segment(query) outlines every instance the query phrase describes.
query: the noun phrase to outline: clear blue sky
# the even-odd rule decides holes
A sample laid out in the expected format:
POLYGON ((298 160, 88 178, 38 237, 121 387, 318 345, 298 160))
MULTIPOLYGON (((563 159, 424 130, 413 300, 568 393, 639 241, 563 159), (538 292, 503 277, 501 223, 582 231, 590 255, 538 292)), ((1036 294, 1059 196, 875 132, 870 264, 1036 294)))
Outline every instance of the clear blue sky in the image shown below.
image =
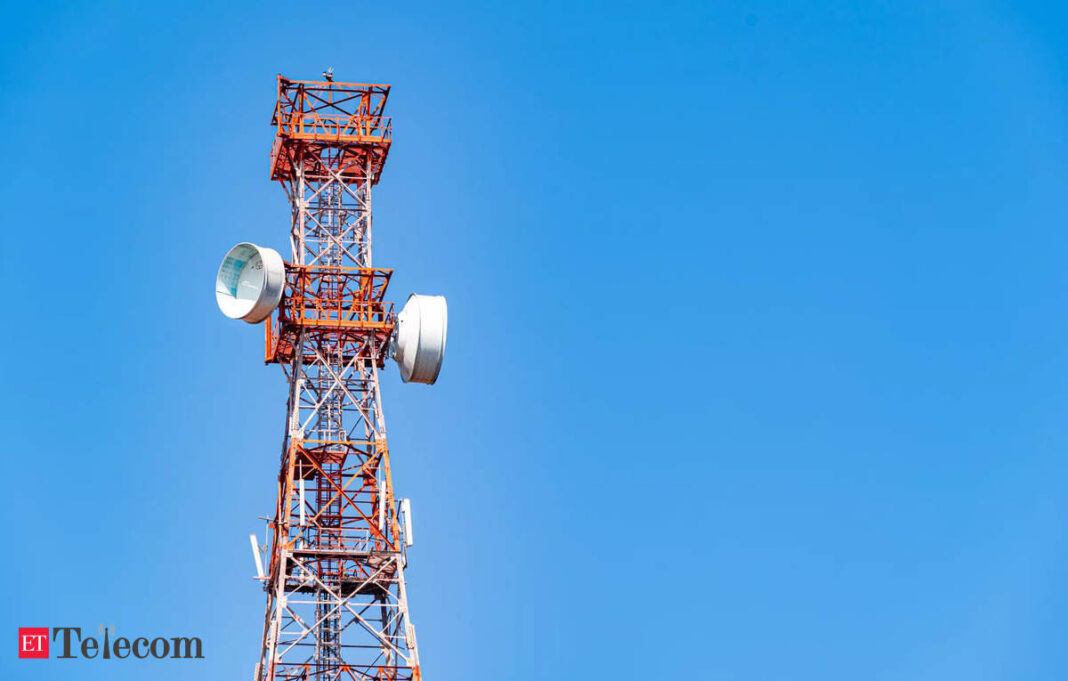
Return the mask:
POLYGON ((418 3, 285 3, 21 3, 6 7, 0 33, 3 330, 0 405, 6 463, 3 535, 0 677, 23 680, 251 679, 266 599, 254 581, 247 536, 272 509, 285 389, 280 369, 262 366, 262 331, 223 319, 213 303, 212 276, 224 251, 240 239, 285 248, 288 210, 282 189, 267 180, 275 73, 310 79, 331 65, 340 79, 392 83, 395 144, 376 196, 376 265, 395 267, 392 300, 416 291, 448 295, 451 325, 445 368, 436 387, 403 386, 391 366, 384 387, 397 488, 413 500, 417 540, 408 577, 426 679, 707 679, 719 681, 1059 680, 1068 676, 1068 462, 1068 230, 1064 229, 1068 175, 1068 15, 1051 3, 789 3, 752 1, 713 3, 418 3), (104 622, 124 633, 201 635, 208 660, 197 662, 16 661, 16 626, 96 626, 104 622))

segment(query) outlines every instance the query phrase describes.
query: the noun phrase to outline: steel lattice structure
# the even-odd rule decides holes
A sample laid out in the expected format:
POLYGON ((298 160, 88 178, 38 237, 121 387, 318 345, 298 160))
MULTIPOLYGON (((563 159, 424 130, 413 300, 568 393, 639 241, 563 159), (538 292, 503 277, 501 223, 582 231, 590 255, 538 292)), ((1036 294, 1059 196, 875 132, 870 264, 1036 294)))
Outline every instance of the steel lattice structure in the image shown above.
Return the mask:
POLYGON ((415 635, 409 616, 404 577, 407 555, 399 501, 394 499, 378 371, 384 365, 395 320, 393 306, 383 300, 392 270, 372 268, 372 188, 379 180, 391 143, 391 121, 382 114, 390 86, 332 82, 292 81, 279 76, 270 176, 282 184, 291 203, 291 262, 287 264, 285 293, 274 317, 266 325, 266 361, 281 364, 290 384, 276 508, 269 535, 270 559, 263 586, 268 594, 261 651, 254 681, 365 679, 404 681, 421 679, 415 635))

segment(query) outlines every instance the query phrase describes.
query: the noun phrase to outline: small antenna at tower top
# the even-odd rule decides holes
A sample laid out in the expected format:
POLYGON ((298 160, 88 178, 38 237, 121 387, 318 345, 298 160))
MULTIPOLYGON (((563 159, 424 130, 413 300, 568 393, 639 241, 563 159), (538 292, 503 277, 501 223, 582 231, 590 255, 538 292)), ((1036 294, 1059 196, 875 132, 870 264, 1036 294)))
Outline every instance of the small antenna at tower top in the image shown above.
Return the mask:
POLYGON ((333 82, 333 70, 331 66, 327 70, 322 73, 323 78, 328 82, 333 82))

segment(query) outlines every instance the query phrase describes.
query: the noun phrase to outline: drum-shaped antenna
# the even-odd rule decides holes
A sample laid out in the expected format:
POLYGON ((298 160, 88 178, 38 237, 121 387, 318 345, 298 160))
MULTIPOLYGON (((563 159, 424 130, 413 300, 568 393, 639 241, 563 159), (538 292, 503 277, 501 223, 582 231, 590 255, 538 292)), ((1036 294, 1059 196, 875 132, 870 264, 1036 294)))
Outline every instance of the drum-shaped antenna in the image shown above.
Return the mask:
POLYGON ((218 305, 223 314, 230 318, 243 320, 249 323, 258 323, 269 317, 280 301, 285 286, 285 264, 277 251, 246 242, 242 242, 230 249, 219 268, 216 283, 216 297, 218 305))
POLYGON ((447 329, 447 306, 445 297, 411 294, 397 317, 393 341, 393 357, 397 363, 403 381, 432 384, 436 381, 443 361, 447 329))

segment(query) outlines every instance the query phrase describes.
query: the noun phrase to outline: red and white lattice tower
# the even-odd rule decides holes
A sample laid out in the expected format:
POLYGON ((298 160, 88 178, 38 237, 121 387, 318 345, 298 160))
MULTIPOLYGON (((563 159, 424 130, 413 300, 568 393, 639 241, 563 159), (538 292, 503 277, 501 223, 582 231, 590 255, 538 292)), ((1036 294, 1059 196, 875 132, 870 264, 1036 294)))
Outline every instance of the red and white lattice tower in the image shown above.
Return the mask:
POLYGON ((274 251, 245 243, 233 248, 221 267, 216 288, 220 306, 228 316, 266 324, 266 362, 281 364, 290 383, 276 505, 266 548, 253 541, 257 562, 264 547, 270 556, 260 575, 267 595, 261 652, 253 681, 416 680, 421 678, 415 630, 410 617, 404 575, 410 543, 410 505, 394 495, 378 374, 388 358, 397 359, 404 381, 434 383, 444 348, 446 315, 443 297, 412 296, 399 316, 384 298, 392 270, 372 267, 372 188, 380 178, 391 145, 391 121, 383 113, 390 86, 322 81, 294 81, 279 76, 270 177, 282 184, 291 203, 291 259, 283 263, 274 251))

